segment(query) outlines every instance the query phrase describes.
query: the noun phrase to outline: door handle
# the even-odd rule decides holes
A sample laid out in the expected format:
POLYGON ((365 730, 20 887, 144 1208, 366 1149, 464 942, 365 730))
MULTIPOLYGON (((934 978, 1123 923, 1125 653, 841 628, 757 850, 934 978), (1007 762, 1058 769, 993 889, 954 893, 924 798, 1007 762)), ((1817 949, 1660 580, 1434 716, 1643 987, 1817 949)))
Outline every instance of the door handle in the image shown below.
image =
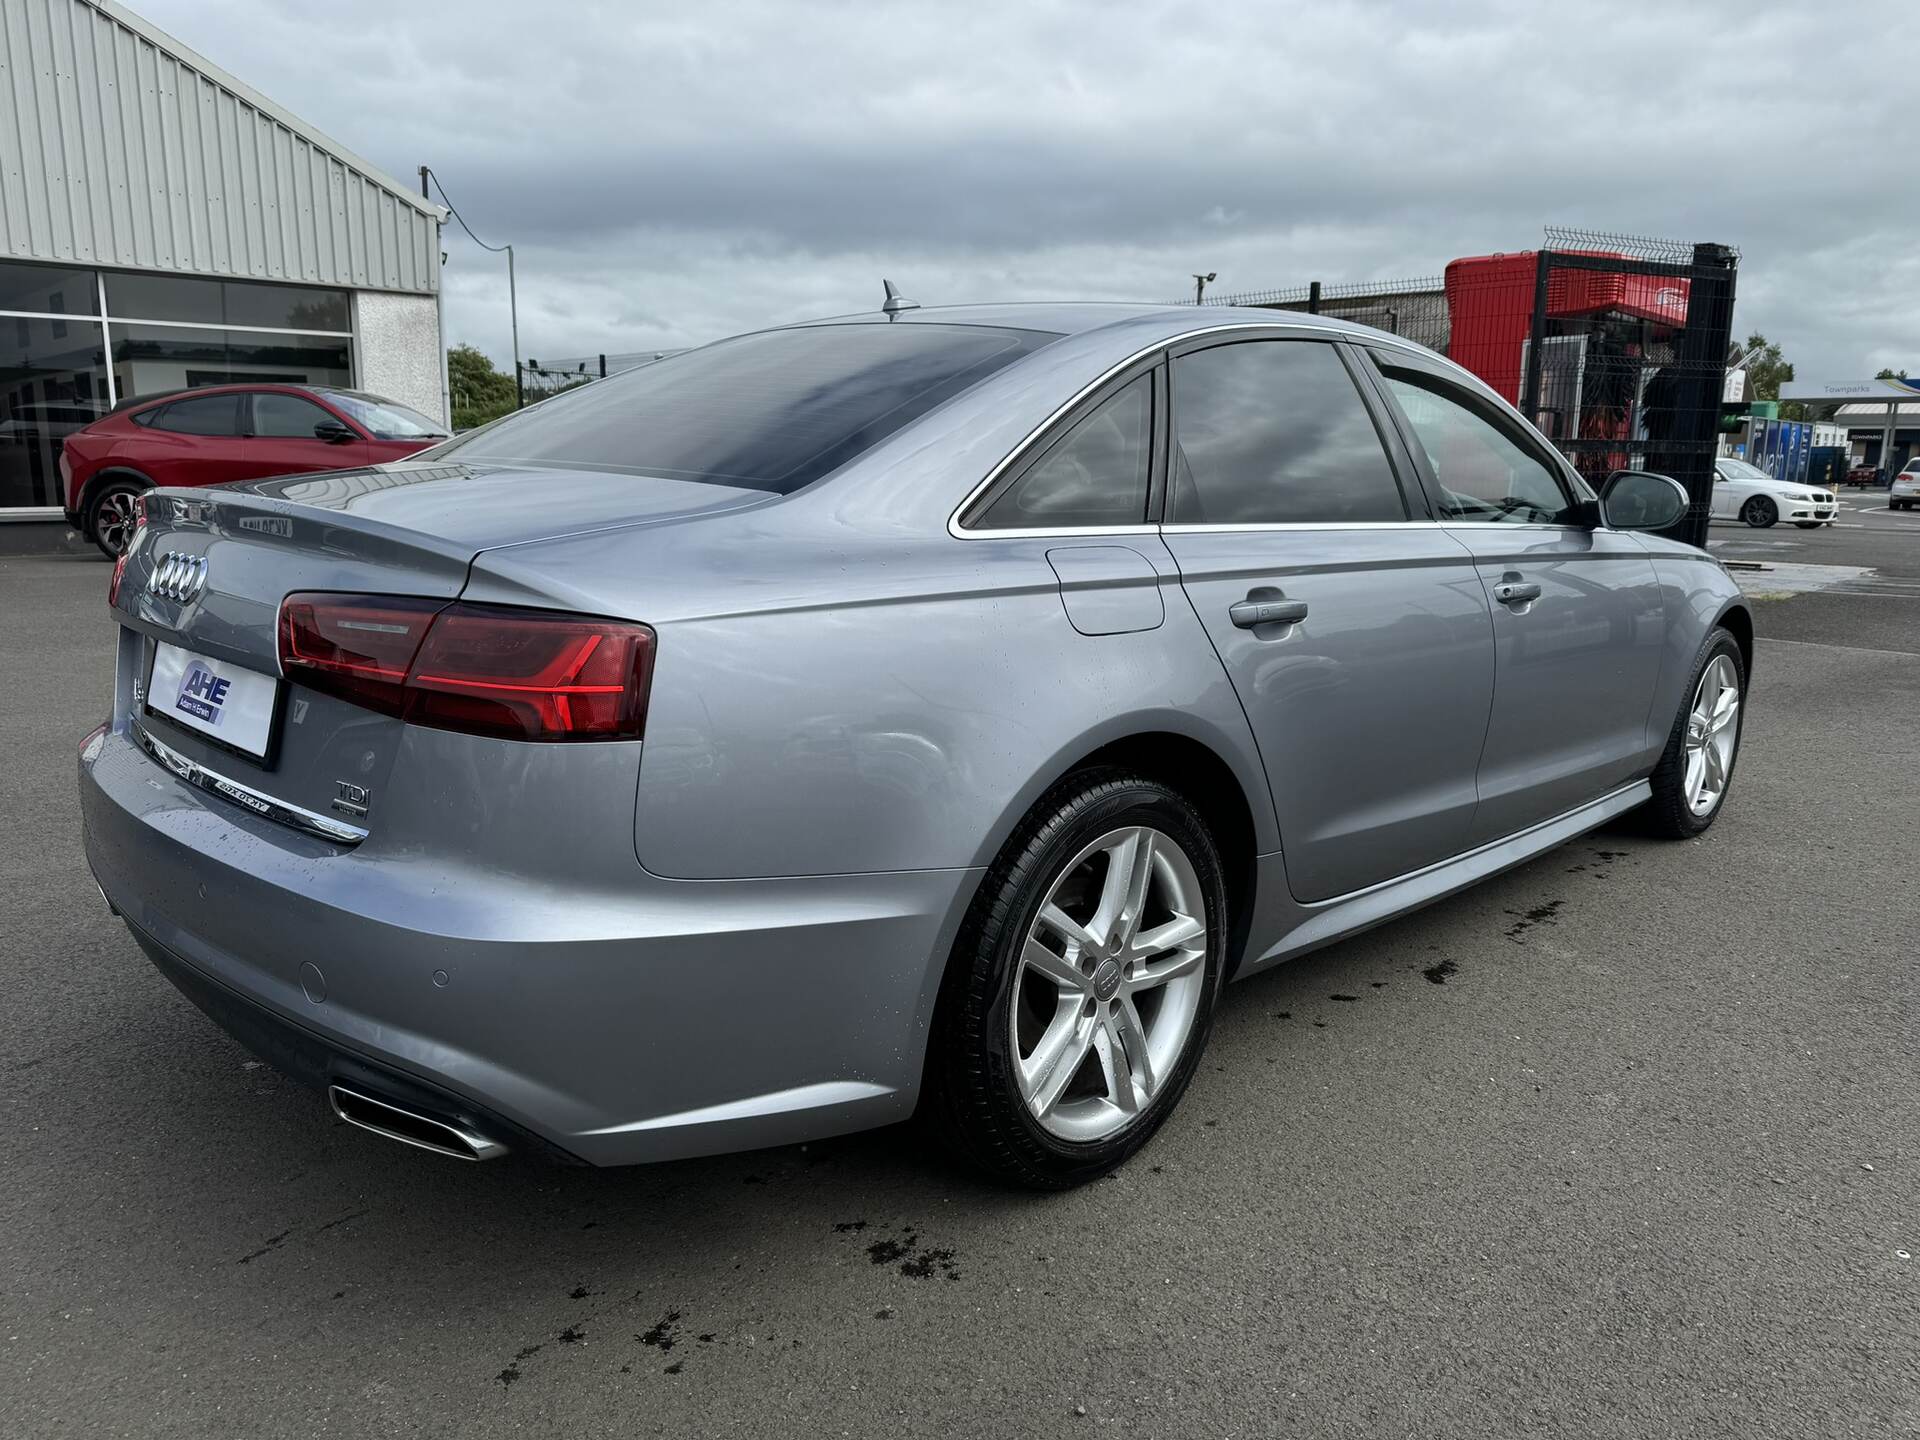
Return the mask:
POLYGON ((1303 600, 1291 600, 1283 598, 1257 599, 1248 598, 1232 605, 1229 611, 1230 620, 1237 627, 1249 629, 1266 624, 1295 624, 1305 619, 1309 611, 1308 603, 1303 600))
POLYGON ((1523 605, 1539 599, 1542 593, 1541 585, 1535 582, 1512 580, 1503 580, 1493 587, 1494 598, 1500 603, 1507 605, 1523 605))

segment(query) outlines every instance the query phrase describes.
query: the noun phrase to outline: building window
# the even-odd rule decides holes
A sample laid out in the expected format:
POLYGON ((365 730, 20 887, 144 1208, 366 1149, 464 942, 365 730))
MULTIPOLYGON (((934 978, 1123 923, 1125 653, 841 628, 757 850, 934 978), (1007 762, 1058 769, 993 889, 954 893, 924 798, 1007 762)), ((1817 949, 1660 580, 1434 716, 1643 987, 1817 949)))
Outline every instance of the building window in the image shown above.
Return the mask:
POLYGON ((128 323, 111 321, 113 370, 118 398, 125 400, 174 389, 241 382, 352 385, 350 339, 128 323))
POLYGON ((343 333, 350 330, 348 291, 252 282, 210 280, 183 276, 110 272, 106 277, 106 306, 111 319, 343 333))
POLYGON ((58 464, 64 438, 104 415, 110 406, 106 357, 101 324, 96 320, 13 317, 0 333, 7 340, 0 343, 0 507, 58 506, 63 502, 58 464))
POLYGON ((349 290, 151 273, 95 270, 0 261, 0 508, 62 505, 59 454, 65 437, 103 415, 113 404, 158 391, 240 381, 270 381, 351 386, 354 382, 349 290), (99 298, 104 290, 106 313, 102 319, 99 298))

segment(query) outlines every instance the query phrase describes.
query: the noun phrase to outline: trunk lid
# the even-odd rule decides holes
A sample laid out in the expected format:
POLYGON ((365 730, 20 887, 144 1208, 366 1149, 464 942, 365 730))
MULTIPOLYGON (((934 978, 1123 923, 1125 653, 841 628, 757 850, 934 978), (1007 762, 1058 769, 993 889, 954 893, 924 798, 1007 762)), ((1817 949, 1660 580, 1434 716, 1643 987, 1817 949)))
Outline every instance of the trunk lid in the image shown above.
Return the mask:
POLYGON ((121 575, 115 609, 130 633, 123 642, 119 716, 177 756, 254 794, 371 830, 378 808, 367 801, 383 788, 407 728, 401 721, 283 680, 278 660, 277 624, 282 599, 295 591, 324 591, 456 599, 466 585, 471 561, 483 549, 598 530, 659 524, 765 501, 765 493, 680 481, 591 472, 403 463, 357 470, 282 477, 204 489, 155 491, 146 498, 147 521, 121 575), (214 698, 236 703, 209 726, 182 719, 180 699, 199 668, 229 681, 214 698), (238 705, 272 705, 265 747, 228 741, 255 734, 238 705))

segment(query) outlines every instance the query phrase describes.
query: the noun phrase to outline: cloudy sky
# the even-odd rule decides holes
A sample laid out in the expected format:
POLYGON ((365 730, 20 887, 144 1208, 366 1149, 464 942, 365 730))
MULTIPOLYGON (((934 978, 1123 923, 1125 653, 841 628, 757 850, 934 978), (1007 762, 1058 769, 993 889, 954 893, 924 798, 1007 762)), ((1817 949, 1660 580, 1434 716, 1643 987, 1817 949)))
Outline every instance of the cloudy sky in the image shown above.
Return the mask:
MULTIPOLYGON (((539 358, 689 345, 767 323, 874 307, 885 275, 922 303, 1074 297, 1168 300, 1191 289, 1190 271, 1217 270, 1219 292, 1435 274, 1455 255, 1535 248, 1547 223, 1735 244, 1743 253, 1736 324, 1781 341, 1802 378, 1867 376, 1884 364, 1920 372, 1920 190, 1897 148, 1913 131, 1915 87, 1894 73, 1920 59, 1920 8, 1908 3, 1548 4, 1536 0, 1147 3, 974 0, 940 5, 614 0, 129 0, 142 14, 399 179, 428 162, 481 237, 517 246, 522 352, 539 358)), ((504 266, 449 227, 446 281, 449 338, 510 355, 504 266)))

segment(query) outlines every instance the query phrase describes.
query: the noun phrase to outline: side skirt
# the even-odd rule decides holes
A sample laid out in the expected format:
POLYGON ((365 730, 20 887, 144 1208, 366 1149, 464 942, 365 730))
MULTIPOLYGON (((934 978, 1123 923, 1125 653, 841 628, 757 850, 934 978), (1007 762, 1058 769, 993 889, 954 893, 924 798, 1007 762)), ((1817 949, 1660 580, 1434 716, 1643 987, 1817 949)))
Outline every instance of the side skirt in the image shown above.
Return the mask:
POLYGON ((1459 856, 1348 895, 1306 906, 1291 899, 1285 880, 1283 856, 1276 854, 1260 858, 1258 882, 1259 905, 1245 958, 1233 977, 1241 978, 1416 910, 1539 856, 1636 807, 1650 798, 1650 783, 1642 779, 1565 814, 1459 856))

